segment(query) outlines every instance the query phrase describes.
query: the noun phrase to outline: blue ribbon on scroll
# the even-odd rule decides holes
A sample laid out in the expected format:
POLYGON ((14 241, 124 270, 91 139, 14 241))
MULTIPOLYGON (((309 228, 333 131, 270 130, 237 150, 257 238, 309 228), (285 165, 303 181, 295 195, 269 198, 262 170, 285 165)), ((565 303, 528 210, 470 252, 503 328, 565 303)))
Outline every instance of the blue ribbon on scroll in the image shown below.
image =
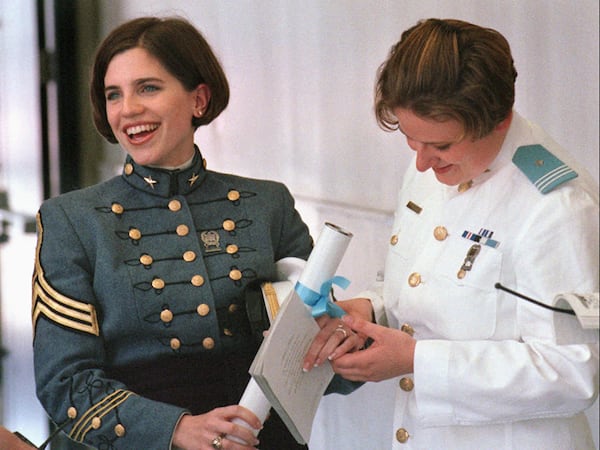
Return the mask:
POLYGON ((312 316, 316 318, 328 313, 330 317, 340 318, 346 314, 343 309, 331 301, 329 296, 332 286, 336 285, 345 290, 351 282, 349 280, 341 276, 334 276, 328 280, 324 281, 320 288, 320 292, 314 291, 299 282, 296 283, 295 290, 306 305, 310 306, 312 310, 312 316))

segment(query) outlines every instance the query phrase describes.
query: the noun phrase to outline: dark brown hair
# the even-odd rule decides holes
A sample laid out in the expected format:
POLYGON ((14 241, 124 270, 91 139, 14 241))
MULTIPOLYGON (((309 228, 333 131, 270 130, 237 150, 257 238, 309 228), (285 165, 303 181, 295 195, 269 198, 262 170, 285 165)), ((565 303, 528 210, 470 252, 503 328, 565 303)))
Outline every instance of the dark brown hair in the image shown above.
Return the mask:
POLYGON ((514 104, 516 72, 508 42, 498 31, 457 20, 428 19, 420 22, 403 33, 399 42, 392 47, 387 59, 378 70, 375 92, 375 113, 379 125, 387 132, 399 128, 393 109, 398 108, 408 109, 418 116, 439 121, 456 120, 463 126, 465 135, 475 139, 484 137, 509 115, 514 104))
POLYGON ((202 117, 194 117, 191 124, 194 128, 211 123, 226 107, 229 100, 229 86, 223 70, 215 54, 201 33, 185 19, 174 17, 169 18, 143 17, 126 22, 115 29, 106 37, 97 50, 93 67, 90 91, 94 122, 97 129, 110 143, 117 143, 116 139, 107 120, 104 78, 109 65, 114 56, 132 48, 143 48, 160 62, 168 72, 178 79, 187 90, 191 91, 201 84, 206 84, 210 91, 210 102, 202 117))

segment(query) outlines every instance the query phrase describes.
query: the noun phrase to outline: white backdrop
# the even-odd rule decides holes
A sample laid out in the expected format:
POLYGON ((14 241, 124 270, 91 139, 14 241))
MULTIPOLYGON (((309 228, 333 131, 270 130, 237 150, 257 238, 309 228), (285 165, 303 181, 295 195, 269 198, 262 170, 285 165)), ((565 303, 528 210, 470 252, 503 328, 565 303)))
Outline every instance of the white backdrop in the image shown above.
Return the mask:
MULTIPOLYGON (((362 290, 382 266, 395 196, 410 154, 400 135, 384 133, 376 126, 371 109, 375 71, 404 29, 426 17, 455 17, 498 29, 511 43, 518 72, 516 108, 527 117, 539 123, 589 167, 598 180, 599 123, 598 106, 598 0, 132 0, 104 0, 100 19, 105 32, 127 19, 146 14, 183 15, 201 29, 220 57, 232 87, 231 105, 212 126, 200 130, 196 138, 211 168, 253 177, 277 179, 286 183, 298 200, 298 206, 316 238, 325 219, 351 230, 355 236, 338 273, 352 280, 347 296, 362 290)), ((41 200, 31 192, 39 192, 39 170, 27 150, 37 151, 36 133, 25 118, 35 105, 36 82, 35 37, 32 0, 20 2, 27 10, 21 11, 0 0, 0 45, 0 168, 6 169, 0 180, 10 190, 13 209, 32 214, 41 200), (18 89, 5 77, 9 62, 20 75, 18 89), (31 101, 24 101, 26 93, 33 93, 31 101), (19 58, 10 56, 19 48, 19 58), (27 32, 31 43, 22 35, 27 32)), ((2 248, 2 341, 11 351, 4 364, 4 425, 22 432, 40 444, 46 423, 33 394, 30 345, 29 288, 34 242, 14 229, 12 242, 2 248)), ((311 442, 311 450, 345 449, 386 450, 392 435, 390 382, 367 385, 348 397, 333 395, 322 400, 311 442)), ((113 174, 121 164, 123 154, 113 147, 107 147, 103 172, 113 174)), ((595 431, 598 423, 598 404, 589 414, 595 431)))

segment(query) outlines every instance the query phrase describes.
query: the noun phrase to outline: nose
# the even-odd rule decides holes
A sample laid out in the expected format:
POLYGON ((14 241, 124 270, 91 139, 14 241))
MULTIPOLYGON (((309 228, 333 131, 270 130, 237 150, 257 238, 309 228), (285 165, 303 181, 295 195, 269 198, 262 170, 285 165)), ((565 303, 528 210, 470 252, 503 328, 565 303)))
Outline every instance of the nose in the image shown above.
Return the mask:
POLYGON ((122 111, 121 111, 123 115, 128 116, 139 114, 143 110, 143 106, 135 95, 123 95, 122 106, 122 111))
POLYGON ((433 167, 433 163, 436 158, 434 153, 429 144, 424 143, 413 140, 414 139, 407 138, 407 142, 409 146, 412 150, 416 152, 416 167, 418 171, 423 172, 433 167))

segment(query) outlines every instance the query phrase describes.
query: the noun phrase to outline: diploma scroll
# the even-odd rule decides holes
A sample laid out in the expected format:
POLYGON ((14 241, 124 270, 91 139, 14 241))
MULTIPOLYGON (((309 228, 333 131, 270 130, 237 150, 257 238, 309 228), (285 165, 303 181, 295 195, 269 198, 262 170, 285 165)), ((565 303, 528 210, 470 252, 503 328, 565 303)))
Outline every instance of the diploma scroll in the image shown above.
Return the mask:
MULTIPOLYGON (((335 277, 335 273, 341 261, 353 235, 349 232, 331 223, 326 222, 294 288, 303 302, 312 308, 314 318, 326 313, 332 316, 339 317, 344 314, 343 310, 332 303, 329 299, 329 294, 332 284, 336 284, 345 288, 349 282, 341 277, 335 277)), ((251 411, 264 423, 272 406, 254 379, 251 379, 239 403, 251 411)), ((241 420, 236 419, 232 421, 250 428, 248 424, 241 420)), ((226 438, 239 442, 237 438, 230 436, 226 438)))
POLYGON ((344 311, 329 300, 329 294, 333 283, 345 288, 350 283, 342 277, 336 277, 335 274, 353 235, 349 232, 333 224, 326 222, 322 231, 296 284, 295 289, 298 294, 307 305, 311 306, 313 316, 318 317, 326 313, 333 317, 339 317, 344 315, 344 311))

